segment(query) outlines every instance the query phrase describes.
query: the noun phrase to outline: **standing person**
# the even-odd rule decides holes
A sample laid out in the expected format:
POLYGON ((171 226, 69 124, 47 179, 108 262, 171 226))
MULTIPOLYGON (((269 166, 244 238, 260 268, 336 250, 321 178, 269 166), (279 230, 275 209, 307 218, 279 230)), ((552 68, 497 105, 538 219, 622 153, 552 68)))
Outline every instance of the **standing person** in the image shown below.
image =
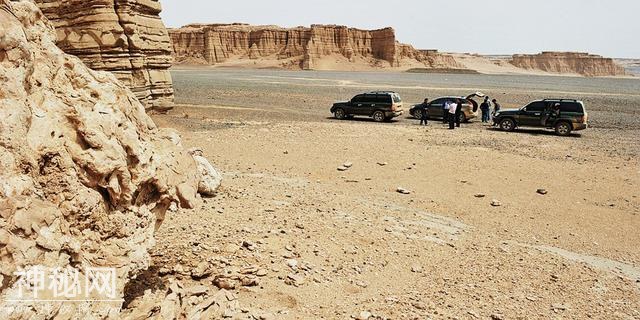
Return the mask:
POLYGON ((543 117, 541 119, 541 125, 543 126, 547 126, 549 121, 549 120, 553 119, 554 120, 558 118, 560 113, 560 103, 556 103, 551 107, 547 106, 545 109, 543 117))
POLYGON ((423 125, 423 123, 426 127, 428 124, 428 102, 429 102, 428 98, 425 98, 424 102, 421 105, 420 110, 422 111, 421 114, 421 118, 420 125, 423 125))
POLYGON ((448 99, 443 105, 443 122, 444 124, 448 123, 448 114, 450 109, 451 103, 448 99))
POLYGON ((457 99, 455 105, 457 106, 454 108, 455 112, 454 114, 456 127, 460 127, 463 103, 461 99, 457 99))
MULTIPOLYGON (((492 102, 494 106, 493 117, 501 110, 501 106, 497 101, 496 99, 493 99, 492 102)), ((495 122, 494 125, 496 125, 495 122)))
POLYGON ((480 106, 480 107, 482 114, 482 122, 484 123, 488 123, 490 118, 490 110, 491 106, 489 101, 489 97, 487 96, 486 96, 483 103, 480 106))
POLYGON ((456 103, 450 103, 449 105, 449 109, 448 109, 446 114, 447 114, 449 125, 449 129, 451 130, 455 129, 455 124, 456 112, 458 108, 458 104, 456 103))

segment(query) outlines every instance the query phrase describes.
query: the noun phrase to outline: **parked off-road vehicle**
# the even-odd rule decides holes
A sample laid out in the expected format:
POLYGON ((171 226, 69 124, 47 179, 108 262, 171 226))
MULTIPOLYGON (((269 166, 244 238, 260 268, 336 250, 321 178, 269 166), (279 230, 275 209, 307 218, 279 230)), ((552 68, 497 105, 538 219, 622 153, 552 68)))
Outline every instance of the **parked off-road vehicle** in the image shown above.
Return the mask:
POLYGON ((519 127, 532 127, 554 129, 556 133, 561 136, 568 136, 572 131, 583 130, 588 127, 588 116, 583 102, 572 99, 546 99, 532 102, 526 106, 520 109, 506 110, 502 110, 494 115, 494 124, 504 131, 513 131, 519 127))
MULTIPOLYGON (((477 117, 478 103, 472 98, 477 97, 484 97, 484 94, 478 92, 465 97, 455 97, 451 96, 447 97, 439 97, 428 103, 426 110, 428 114, 427 118, 431 119, 438 118, 442 119, 445 113, 444 107, 447 102, 453 103, 457 101, 457 99, 461 99, 463 103, 462 110, 460 117, 460 122, 468 122, 477 117)), ((410 114, 417 119, 421 119, 422 113, 425 109, 422 104, 413 106, 410 110, 410 114)))
POLYGON ((395 117, 400 117, 403 113, 403 105, 401 97, 398 93, 387 91, 377 91, 357 95, 349 101, 334 103, 330 110, 336 119, 342 120, 351 118, 355 116, 365 116, 373 118, 377 122, 388 121, 395 117))

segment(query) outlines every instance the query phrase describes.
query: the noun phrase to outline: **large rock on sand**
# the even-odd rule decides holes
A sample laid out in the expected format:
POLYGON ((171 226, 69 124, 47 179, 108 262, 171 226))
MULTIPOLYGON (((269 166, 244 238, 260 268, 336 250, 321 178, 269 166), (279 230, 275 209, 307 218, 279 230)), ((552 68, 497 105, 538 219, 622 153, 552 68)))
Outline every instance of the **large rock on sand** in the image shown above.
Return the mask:
MULTIPOLYGON (((110 73, 93 71, 76 57, 64 54, 56 45, 54 29, 35 4, 29 1, 11 2, 0 0, 0 143, 0 319, 46 319, 55 317, 80 319, 93 318, 119 318, 125 284, 139 271, 148 267, 150 260, 148 251, 153 245, 155 228, 173 202, 187 208, 195 204, 200 178, 195 160, 179 143, 180 139, 175 132, 158 129, 133 93, 110 73), (20 292, 17 271, 37 266, 44 268, 65 268, 79 273, 81 279, 92 268, 112 268, 116 274, 114 302, 48 303, 24 301, 17 304, 9 300, 25 300, 25 292, 20 292)), ((49 292, 44 291, 39 297, 51 297, 49 292)))
POLYGON ((173 106, 173 90, 171 76, 168 70, 171 66, 171 47, 168 33, 159 15, 161 8, 159 0, 34 0, 57 30, 57 43, 66 53, 76 55, 92 69, 109 71, 130 88, 147 109, 163 111, 173 106))

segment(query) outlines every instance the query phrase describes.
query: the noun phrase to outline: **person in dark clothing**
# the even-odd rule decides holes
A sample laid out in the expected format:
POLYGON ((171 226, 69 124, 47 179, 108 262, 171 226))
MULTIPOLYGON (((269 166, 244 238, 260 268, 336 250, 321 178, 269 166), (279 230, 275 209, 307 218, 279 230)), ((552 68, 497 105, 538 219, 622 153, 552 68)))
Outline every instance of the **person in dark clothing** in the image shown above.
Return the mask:
POLYGON ((480 106, 481 111, 482 115, 482 122, 485 123, 489 122, 490 118, 490 108, 491 106, 489 100, 489 96, 485 97, 484 101, 480 106))
POLYGON ((455 113, 454 118, 455 116, 455 121, 456 127, 460 127, 461 121, 462 109, 463 103, 461 99, 457 99, 456 104, 455 113))
POLYGON ((423 125, 423 123, 426 127, 428 124, 428 99, 426 98, 420 107, 421 113, 420 125, 423 125))
POLYGON ((556 103, 551 107, 549 107, 545 108, 544 114, 541 120, 541 125, 544 126, 548 126, 548 122, 553 119, 554 120, 558 118, 560 113, 560 103, 556 103))
MULTIPOLYGON (((492 101, 494 107, 493 116, 494 117, 501 109, 501 105, 496 101, 498 100, 494 99, 492 101)), ((494 125, 496 125, 495 122, 494 125)))

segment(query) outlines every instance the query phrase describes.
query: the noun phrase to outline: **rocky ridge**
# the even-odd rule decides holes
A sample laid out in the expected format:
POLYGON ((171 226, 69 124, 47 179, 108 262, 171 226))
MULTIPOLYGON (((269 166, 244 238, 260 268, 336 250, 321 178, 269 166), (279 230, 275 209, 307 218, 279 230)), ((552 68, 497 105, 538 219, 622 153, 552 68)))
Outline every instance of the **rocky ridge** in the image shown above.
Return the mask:
POLYGON ((625 69, 610 58, 605 58, 601 56, 587 53, 571 52, 543 52, 539 54, 529 55, 514 55, 510 63, 517 67, 529 70, 541 70, 546 72, 566 74, 566 73, 575 74, 592 77, 603 76, 622 76, 627 75, 625 69))
POLYGON ((452 57, 439 53, 434 50, 417 50, 409 45, 398 43, 393 28, 387 28, 376 30, 363 30, 333 25, 313 25, 309 27, 283 28, 275 26, 253 26, 242 24, 193 24, 177 29, 170 29, 169 33, 172 41, 176 63, 215 65, 234 58, 255 60, 265 58, 271 58, 283 61, 282 66, 294 69, 321 69, 319 62, 322 58, 340 56, 351 62, 361 59, 367 60, 371 66, 386 68, 399 68, 407 59, 426 67, 451 68, 462 68, 452 57))
POLYGON ((171 65, 171 46, 167 31, 159 16, 161 6, 159 0, 94 0, 90 1, 78 0, 34 0, 56 29, 58 46, 67 53, 77 56, 92 69, 112 72, 116 77, 130 88, 147 109, 164 110, 171 108, 173 101, 173 90, 171 77, 168 71, 171 65))
POLYGON ((157 128, 133 93, 110 73, 90 70, 78 57, 64 54, 56 45, 54 28, 32 1, 0 1, 0 78, 3 84, 0 89, 0 187, 0 319, 54 318, 81 319, 92 318, 119 319, 126 284, 141 271, 148 268, 150 263, 149 249, 155 244, 154 234, 169 209, 192 208, 200 201, 197 191, 210 195, 220 184, 220 174, 203 158, 198 150, 187 151, 181 146, 180 138, 175 131, 157 128), (87 298, 78 303, 63 303, 57 300, 46 303, 30 300, 29 297, 54 298, 53 288, 31 278, 20 277, 17 273, 34 267, 68 271, 86 277, 92 268, 112 268, 115 272, 115 300, 104 301, 105 296, 83 289, 64 299, 87 298))

